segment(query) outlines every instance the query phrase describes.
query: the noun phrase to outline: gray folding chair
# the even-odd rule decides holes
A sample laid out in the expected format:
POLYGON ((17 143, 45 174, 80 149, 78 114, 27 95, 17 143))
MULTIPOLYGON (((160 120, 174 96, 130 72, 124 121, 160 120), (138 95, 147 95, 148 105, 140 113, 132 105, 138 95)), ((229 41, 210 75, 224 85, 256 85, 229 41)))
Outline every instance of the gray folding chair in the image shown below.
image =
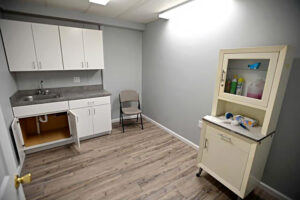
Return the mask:
POLYGON ((138 115, 137 116, 137 121, 138 123, 138 118, 140 114, 141 126, 142 130, 143 128, 142 111, 141 112, 140 106, 139 95, 136 91, 132 90, 123 90, 125 91, 121 91, 119 95, 120 107, 120 123, 122 124, 123 134, 124 132, 124 116, 138 115), (132 105, 128 106, 129 107, 124 107, 124 103, 128 103, 129 104, 134 102, 136 102, 138 103, 137 107, 132 105))

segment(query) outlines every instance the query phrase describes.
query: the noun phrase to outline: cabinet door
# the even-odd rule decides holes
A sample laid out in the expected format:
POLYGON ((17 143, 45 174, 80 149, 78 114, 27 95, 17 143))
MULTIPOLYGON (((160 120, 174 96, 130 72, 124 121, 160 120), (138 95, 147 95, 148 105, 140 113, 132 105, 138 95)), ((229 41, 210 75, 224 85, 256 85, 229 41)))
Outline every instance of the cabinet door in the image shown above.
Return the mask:
POLYGON ((78 119, 77 124, 79 138, 80 138, 94 134, 93 133, 93 123, 92 108, 81 108, 79 109, 75 109, 71 111, 76 115, 78 119))
POLYGON ((60 43, 59 32, 58 26, 53 25, 39 24, 34 24, 33 22, 32 27, 34 40, 37 58, 37 62, 39 70, 63 70, 63 65, 62 60, 60 43))
POLYGON ((85 66, 83 42, 83 38, 82 29, 78 28, 68 27, 59 26, 61 41, 62 52, 64 65, 64 69, 67 70, 81 70, 86 68, 85 66))
POLYGON ((103 48, 103 40, 102 31, 97 30, 83 29, 83 37, 84 45, 85 57, 86 67, 89 69, 104 69, 104 65, 103 48))
POLYGON ((267 107, 270 94, 277 65, 278 53, 243 53, 239 54, 224 54, 223 60, 219 93, 219 97, 225 99, 232 101, 241 102, 248 104, 249 106, 254 105, 263 107, 267 107), (238 95, 228 87, 230 90, 226 89, 227 82, 233 80, 235 75, 239 78, 243 78, 244 80, 243 86, 241 94, 238 95), (255 69, 255 65, 260 67, 255 69))
POLYGON ((93 116, 94 132, 95 134, 104 132, 111 131, 112 130, 111 115, 111 105, 109 104, 104 104, 106 105, 97 106, 93 107, 93 111, 94 117, 93 116))
POLYGON ((12 123, 12 125, 11 125, 14 138, 14 139, 18 153, 19 158, 20 162, 19 166, 23 166, 24 161, 25 157, 25 154, 23 146, 24 144, 21 128, 19 122, 20 121, 16 118, 15 118, 12 123))
POLYGON ((6 20, 1 20, 1 30, 9 67, 11 71, 33 71, 37 70, 36 56, 35 53, 34 41, 33 39, 31 23, 14 21, 6 20))
POLYGON ((248 159, 248 155, 250 150, 250 144, 238 138, 233 137, 207 125, 205 135, 205 141, 202 158, 202 163, 211 170, 234 187, 240 190, 244 175, 244 174, 248 159))
POLYGON ((79 120, 75 113, 71 111, 69 111, 68 114, 69 124, 70 132, 72 136, 74 139, 75 144, 80 148, 80 139, 78 133, 79 132, 78 129, 77 125, 79 120))

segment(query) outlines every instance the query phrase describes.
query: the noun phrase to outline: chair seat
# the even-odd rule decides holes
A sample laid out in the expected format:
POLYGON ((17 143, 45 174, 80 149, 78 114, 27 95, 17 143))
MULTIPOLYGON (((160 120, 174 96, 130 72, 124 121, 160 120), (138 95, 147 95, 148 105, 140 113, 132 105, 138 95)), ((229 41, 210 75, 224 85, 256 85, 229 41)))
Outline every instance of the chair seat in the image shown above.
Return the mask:
POLYGON ((141 110, 135 107, 124 107, 126 108, 122 108, 122 112, 127 115, 131 115, 140 114, 141 112, 141 110))

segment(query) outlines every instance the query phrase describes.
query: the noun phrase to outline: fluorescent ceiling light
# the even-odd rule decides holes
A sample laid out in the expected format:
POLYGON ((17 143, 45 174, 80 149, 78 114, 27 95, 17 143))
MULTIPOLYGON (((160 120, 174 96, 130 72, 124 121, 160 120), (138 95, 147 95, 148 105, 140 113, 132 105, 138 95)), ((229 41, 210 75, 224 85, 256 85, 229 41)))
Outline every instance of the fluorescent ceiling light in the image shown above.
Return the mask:
POLYGON ((89 0, 90 3, 101 4, 101 5, 105 5, 111 0, 89 0))
POLYGON ((159 14, 159 18, 168 19, 175 18, 196 17, 200 17, 198 16, 205 18, 210 17, 213 15, 218 15, 224 13, 228 7, 231 3, 232 0, 191 0, 187 2, 175 7, 163 12, 159 14))

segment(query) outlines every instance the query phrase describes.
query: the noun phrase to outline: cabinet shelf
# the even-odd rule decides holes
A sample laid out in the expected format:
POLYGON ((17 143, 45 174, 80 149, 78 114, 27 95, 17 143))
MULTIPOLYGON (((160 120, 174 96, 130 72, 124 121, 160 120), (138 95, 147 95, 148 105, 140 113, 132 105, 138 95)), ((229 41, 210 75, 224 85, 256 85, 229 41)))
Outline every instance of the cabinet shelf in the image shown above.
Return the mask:
MULTIPOLYGON (((229 99, 219 96, 218 99, 220 100, 229 102, 245 106, 261 110, 263 110, 263 111, 267 110, 267 107, 261 106, 255 104, 247 103, 241 101, 237 101, 235 100, 229 99)), ((227 94, 230 95, 235 96, 237 95, 231 94, 227 94)), ((245 98, 247 98, 246 96, 245 98)))
POLYGON ((44 132, 40 134, 31 135, 26 137, 26 140, 24 136, 24 139, 25 147, 28 147, 37 145, 51 142, 56 141, 58 141, 62 139, 70 138, 70 132, 68 128, 60 128, 62 129, 58 129, 44 132))
POLYGON ((22 136, 24 143, 24 147, 29 147, 46 143, 56 141, 63 139, 70 138, 71 136, 69 128, 67 113, 61 113, 57 114, 51 114, 47 115, 47 121, 43 123, 39 122, 39 117, 30 117, 19 119, 20 125, 22 132, 22 136))
POLYGON ((274 133, 271 133, 267 135, 262 134, 262 126, 248 127, 249 130, 246 130, 239 126, 234 126, 230 124, 228 124, 224 122, 225 118, 224 116, 215 117, 213 116, 206 116, 202 119, 204 120, 211 123, 226 129, 232 132, 258 142, 262 140, 266 137, 274 133))

